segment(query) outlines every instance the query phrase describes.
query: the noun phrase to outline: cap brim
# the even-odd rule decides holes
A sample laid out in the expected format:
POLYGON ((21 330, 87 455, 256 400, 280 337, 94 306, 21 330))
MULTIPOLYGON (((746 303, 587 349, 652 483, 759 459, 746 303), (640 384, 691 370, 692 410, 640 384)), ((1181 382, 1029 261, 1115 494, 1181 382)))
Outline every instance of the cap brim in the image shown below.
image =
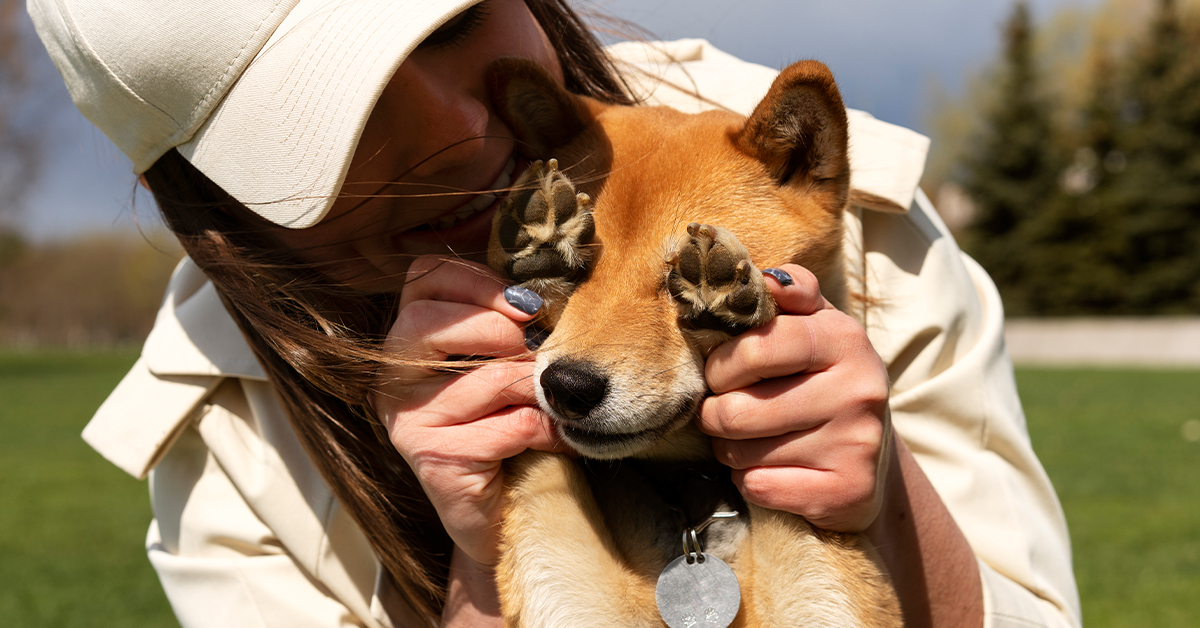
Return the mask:
POLYGON ((325 216, 339 192, 362 131, 380 94, 407 55, 438 26, 480 0, 301 0, 192 139, 178 147, 179 152, 218 185, 263 218, 290 229, 313 226, 325 216))

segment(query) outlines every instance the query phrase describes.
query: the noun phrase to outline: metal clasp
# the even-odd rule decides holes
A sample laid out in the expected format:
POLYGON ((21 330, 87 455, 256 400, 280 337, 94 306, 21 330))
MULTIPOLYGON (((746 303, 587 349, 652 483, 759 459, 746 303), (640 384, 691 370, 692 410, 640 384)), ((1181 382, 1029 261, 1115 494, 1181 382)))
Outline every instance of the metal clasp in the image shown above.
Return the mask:
POLYGON ((705 559, 701 545, 698 538, 698 534, 704 531, 710 524, 719 519, 728 519, 737 517, 740 514, 736 511, 729 511, 727 512, 715 512, 705 521, 695 528, 686 528, 683 533, 682 543, 684 555, 688 564, 703 563, 705 559))

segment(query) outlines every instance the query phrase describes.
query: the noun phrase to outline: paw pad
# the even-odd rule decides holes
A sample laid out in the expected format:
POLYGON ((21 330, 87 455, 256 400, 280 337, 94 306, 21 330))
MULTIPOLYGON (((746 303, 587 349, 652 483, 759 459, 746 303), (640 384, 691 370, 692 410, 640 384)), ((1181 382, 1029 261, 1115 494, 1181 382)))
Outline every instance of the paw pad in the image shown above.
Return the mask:
POLYGON ((687 226, 687 236, 669 251, 666 262, 668 266, 667 289, 675 300, 681 319, 692 328, 710 330, 735 335, 767 322, 775 313, 775 305, 765 281, 750 259, 748 252, 731 232, 719 227, 692 223, 687 226))
POLYGON ((592 259, 588 246, 595 235, 589 195, 576 192, 573 184, 558 168, 558 161, 551 159, 546 163, 534 161, 515 185, 516 190, 502 204, 493 226, 492 249, 489 254, 489 262, 517 282, 524 282, 536 279, 576 279, 592 259))
POLYGON ((576 192, 574 184, 559 169, 557 160, 551 159, 546 162, 534 161, 514 185, 514 190, 502 203, 493 222, 488 261, 493 268, 522 286, 546 298, 547 306, 542 312, 542 324, 553 326, 575 287, 586 275, 592 261, 595 230, 590 196, 576 192))

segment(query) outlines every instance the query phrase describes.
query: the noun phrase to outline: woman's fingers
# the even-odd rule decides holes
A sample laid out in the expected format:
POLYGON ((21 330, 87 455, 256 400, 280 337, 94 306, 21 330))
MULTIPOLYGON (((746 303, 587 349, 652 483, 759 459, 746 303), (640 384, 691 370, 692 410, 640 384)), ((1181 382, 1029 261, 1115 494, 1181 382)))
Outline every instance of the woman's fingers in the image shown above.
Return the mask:
MULTIPOLYGON (((849 395, 822 402, 797 413, 792 403, 761 407, 745 417, 756 419, 747 427, 747 421, 733 422, 733 429, 715 430, 702 426, 703 431, 737 435, 733 438, 713 437, 712 445, 715 458, 733 469, 732 479, 748 501, 765 507, 797 513, 820 527, 840 531, 858 531, 869 525, 878 509, 879 472, 887 430, 886 400, 874 395, 849 395)), ((712 420, 712 409, 706 407, 702 421, 708 424, 721 422, 712 420)), ((795 388, 816 384, 837 383, 835 379, 818 382, 813 378, 795 388)), ((816 392, 811 399, 836 396, 816 392)), ((733 392, 725 397, 742 396, 733 392)))
MULTIPOLYGON (((486 267, 459 259, 425 256, 415 259, 409 270, 408 281, 402 295, 398 314, 385 343, 385 348, 396 358, 418 362, 434 362, 446 360, 449 356, 510 357, 526 352, 523 323, 531 319, 541 305, 541 298, 530 291, 515 287, 506 287, 503 281, 486 267)), ((397 366, 389 370, 384 379, 405 382, 440 375, 435 369, 397 366)))
POLYGON ((410 303, 399 312, 391 333, 389 349, 395 351, 397 357, 427 360, 442 360, 451 355, 502 357, 518 355, 526 351, 523 327, 507 316, 491 309, 475 305, 452 302, 422 300, 410 303))
POLYGON ((381 417, 398 449, 405 454, 438 457, 467 455, 491 462, 511 457, 528 448, 555 450, 558 442, 548 417, 538 409, 532 381, 533 364, 529 362, 498 362, 485 365, 465 373, 447 375, 443 378, 426 380, 406 387, 401 391, 403 412, 387 412, 381 417), (429 435, 436 435, 439 442, 431 448, 429 435), (447 451, 437 450, 443 445, 454 445, 447 451), (512 412, 514 408, 528 412, 512 412))
POLYGON ((407 279, 401 295, 400 310, 417 301, 447 301, 474 305, 502 313, 517 321, 527 321, 533 318, 541 298, 528 290, 516 289, 506 291, 507 283, 485 266, 456 258, 447 258, 435 256, 423 256, 416 259, 409 268, 407 279))
POLYGON ((532 365, 527 362, 494 362, 465 373, 447 373, 399 388, 399 394, 376 393, 376 408, 389 433, 392 443, 413 469, 452 538, 471 558, 487 566, 496 560, 497 527, 503 502, 503 460, 531 448, 556 451, 559 444, 548 418, 536 407, 531 382, 532 365))
POLYGON ((817 279, 811 272, 797 265, 786 264, 778 268, 767 269, 763 274, 770 278, 767 282, 781 314, 764 326, 745 333, 718 347, 708 358, 705 375, 710 388, 717 393, 743 388, 761 380, 804 372, 824 370, 838 361, 846 347, 829 339, 847 338, 845 326, 857 324, 833 308, 821 294, 817 279))
POLYGON ((842 531, 859 531, 872 521, 877 511, 878 472, 885 438, 887 396, 886 380, 876 377, 845 377, 834 371, 764 381, 746 390, 708 398, 701 409, 700 428, 713 437, 713 452, 718 460, 734 469, 732 478, 746 499, 761 506, 800 514, 819 527, 842 531))
POLYGON ((530 448, 555 451, 559 443, 547 416, 538 409, 532 381, 533 364, 527 361, 495 360, 457 370, 447 359, 457 355, 502 358, 526 353, 523 324, 534 317, 542 300, 530 291, 510 287, 486 267, 457 259, 426 256, 413 261, 400 299, 399 312, 383 347, 396 359, 381 375, 372 403, 394 446, 412 468, 454 542, 474 561, 484 566, 495 563, 498 527, 503 501, 503 461, 530 448))
POLYGON ((795 466, 761 467, 732 471, 732 479, 747 500, 765 508, 798 514, 819 528, 844 532, 859 532, 867 528, 877 515, 881 506, 882 492, 876 490, 877 477, 873 467, 862 469, 861 477, 841 471, 813 469, 795 466))
POLYGON ((780 315, 764 326, 745 333, 718 347, 710 356, 706 364, 705 378, 713 392, 720 393, 747 387, 761 380, 785 376, 797 373, 823 371, 847 359, 853 353, 860 353, 873 350, 857 322, 835 308, 820 309, 811 315, 780 315))
POLYGON ((702 403, 698 424, 702 431, 711 436, 729 439, 750 439, 774 437, 792 432, 810 430, 838 417, 866 415, 878 421, 888 402, 888 388, 886 379, 868 365, 846 364, 842 368, 764 380, 747 388, 708 397, 702 403))
POLYGON ((848 460, 873 461, 878 455, 884 428, 877 418, 867 415, 855 415, 836 422, 826 421, 810 429, 761 438, 743 439, 713 438, 713 451, 718 460, 731 468, 742 470, 758 467, 773 467, 791 465, 817 470, 829 470, 837 468, 848 460))
MULTIPOLYGON (((427 483, 428 469, 438 467, 454 469, 454 474, 481 473, 490 474, 500 472, 500 462, 530 449, 554 452, 561 446, 550 425, 536 408, 515 406, 504 408, 490 415, 471 422, 446 426, 409 427, 392 432, 392 442, 401 441, 396 447, 414 467, 424 483, 431 484, 430 488, 437 489, 443 488, 435 482, 427 483)), ((471 495, 469 491, 465 493, 451 493, 449 497, 456 500, 471 495)))
POLYGON ((807 269, 794 264, 785 264, 777 268, 763 270, 764 275, 772 279, 766 282, 781 313, 803 315, 832 307, 821 294, 817 278, 807 269))

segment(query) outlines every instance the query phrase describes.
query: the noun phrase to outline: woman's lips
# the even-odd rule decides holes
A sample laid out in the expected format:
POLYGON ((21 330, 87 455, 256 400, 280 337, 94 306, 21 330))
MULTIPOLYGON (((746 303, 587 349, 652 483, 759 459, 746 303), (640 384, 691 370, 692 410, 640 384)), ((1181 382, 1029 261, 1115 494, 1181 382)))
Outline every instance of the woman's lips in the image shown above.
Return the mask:
POLYGON ((497 191, 505 190, 511 186, 513 173, 516 166, 515 158, 510 158, 501 173, 493 183, 487 188, 489 191, 478 195, 477 197, 454 211, 441 217, 434 222, 434 230, 441 230, 450 229, 462 222, 469 219, 474 214, 488 209, 496 202, 502 193, 497 191))
POLYGON ((448 247, 463 255, 481 251, 486 248, 487 241, 490 236, 492 219, 499 204, 511 186, 517 169, 516 158, 510 158, 498 177, 487 189, 495 191, 480 194, 469 202, 419 227, 403 231, 395 236, 397 243, 407 250, 415 253, 418 248, 423 253, 434 252, 438 249, 443 251, 448 247), (436 250, 423 250, 432 247, 436 250), (403 246, 407 243, 414 246, 403 246))
POLYGON ((427 223, 413 228, 412 231, 435 232, 441 232, 451 230, 460 224, 472 220, 475 215, 489 209, 505 192, 511 185, 516 163, 514 158, 510 158, 498 176, 483 192, 479 193, 471 200, 437 217, 429 219, 427 223))

